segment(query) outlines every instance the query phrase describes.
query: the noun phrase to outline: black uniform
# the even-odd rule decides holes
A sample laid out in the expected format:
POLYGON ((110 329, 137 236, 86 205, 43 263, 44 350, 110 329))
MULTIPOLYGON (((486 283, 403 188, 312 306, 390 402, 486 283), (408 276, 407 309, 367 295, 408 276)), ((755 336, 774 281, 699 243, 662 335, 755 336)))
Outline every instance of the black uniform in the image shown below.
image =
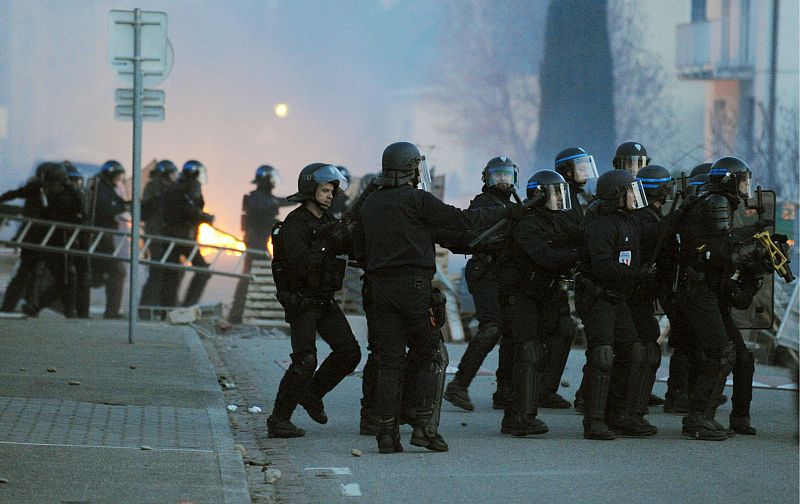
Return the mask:
MULTIPOLYGON (((164 200, 164 234, 170 236, 187 240, 196 240, 198 228, 201 223, 213 221, 213 217, 203 211, 204 205, 200 182, 193 179, 182 179, 171 189, 166 194, 164 200)), ((210 274, 206 272, 195 272, 187 290, 182 306, 190 306, 199 302, 206 284, 210 278, 210 274)), ((178 292, 181 275, 181 271, 169 269, 164 272, 164 299, 168 306, 178 306, 178 292)), ((181 254, 195 267, 208 269, 208 265, 199 251, 192 254, 193 246, 187 245, 175 245, 167 261, 174 263, 179 263, 181 254)))
MULTIPOLYGON (((284 198, 280 198, 272 195, 270 186, 265 186, 252 191, 244 197, 243 205, 244 217, 243 227, 244 233, 244 241, 248 250, 266 251, 267 241, 271 230, 276 221, 280 207, 291 204, 284 198)), ((232 323, 241 323, 244 310, 249 280, 241 279, 238 283, 235 291, 233 304, 227 319, 232 323)), ((242 273, 249 273, 252 266, 253 256, 246 254, 242 273)))
POLYGON ((725 299, 728 280, 734 269, 732 261, 734 242, 731 235, 732 231, 733 212, 738 205, 739 200, 717 192, 701 194, 698 202, 689 208, 677 227, 681 240, 679 281, 675 304, 677 315, 685 320, 691 328, 692 344, 689 356, 689 416, 684 419, 684 433, 692 432, 705 421, 710 422, 719 430, 723 430, 714 420, 715 411, 727 376, 736 360, 734 345, 728 341, 735 338, 735 326, 731 318, 730 305, 725 299))
POLYGON ((605 421, 616 431, 625 431, 627 417, 626 413, 631 407, 627 384, 631 363, 631 349, 638 336, 629 308, 628 301, 637 282, 641 280, 639 269, 642 263, 640 242, 643 232, 647 232, 645 239, 658 230, 645 227, 637 217, 620 210, 615 210, 609 213, 600 213, 591 217, 591 224, 584 227, 584 244, 591 259, 589 263, 581 265, 580 273, 576 281, 576 298, 578 313, 584 322, 587 341, 587 363, 584 369, 587 407, 584 419, 585 437, 592 437, 596 434, 607 433, 605 421))
POLYGON ((420 437, 417 442, 428 447, 439 436, 431 423, 437 386, 437 379, 442 363, 437 360, 439 337, 429 315, 432 295, 431 280, 435 271, 434 229, 475 229, 497 222, 506 212, 503 208, 462 210, 445 204, 431 194, 407 185, 385 186, 368 197, 362 208, 360 224, 365 242, 365 270, 370 278, 370 308, 367 314, 370 334, 377 346, 378 368, 376 408, 383 429, 391 433, 394 429, 400 403, 407 345, 421 366, 416 382, 417 415, 414 432, 420 437))
POLYGON ((502 256, 497 268, 500 283, 503 308, 510 322, 513 341, 513 373, 511 396, 506 407, 502 431, 517 435, 535 434, 546 432, 548 428, 542 422, 535 419, 538 409, 542 376, 548 361, 546 350, 551 339, 558 337, 559 305, 561 299, 557 297, 561 277, 569 274, 571 268, 578 262, 581 236, 579 227, 569 225, 554 212, 539 208, 517 223, 512 235, 512 244, 510 252, 502 256))
MULTIPOLYGON (((145 232, 149 235, 164 235, 164 199, 166 194, 175 186, 175 182, 164 176, 158 175, 147 183, 143 191, 142 202, 142 214, 145 225, 145 232)), ((147 306, 168 306, 169 304, 164 296, 164 290, 163 277, 165 270, 156 266, 150 266, 148 270, 148 277, 142 289, 140 305, 147 306)), ((161 261, 166 250, 166 242, 152 240, 149 245, 150 257, 152 261, 161 261)), ((140 315, 149 316, 147 312, 140 312, 140 315)))
POLYGON ((276 276, 276 283, 286 281, 290 290, 279 289, 279 300, 286 310, 287 320, 291 325, 292 362, 279 386, 272 415, 281 420, 288 420, 297 404, 303 405, 314 419, 322 424, 327 420, 320 400, 357 367, 360 357, 360 348, 344 315, 333 296, 342 286, 345 261, 336 257, 335 252, 329 245, 326 234, 334 220, 327 212, 318 218, 302 205, 288 214, 274 242, 275 261, 279 261, 286 277, 276 276), (317 370, 316 333, 331 347, 332 351, 317 370))
MULTIPOLYGON (((106 303, 104 318, 118 318, 120 314, 124 282, 126 275, 126 268, 121 261, 113 259, 91 259, 90 268, 93 280, 93 285, 105 285, 106 303)), ((118 226, 117 217, 126 210, 126 203, 117 193, 114 186, 100 174, 95 180, 92 196, 91 222, 94 226, 117 230, 118 226)), ((116 246, 113 235, 104 234, 96 248, 97 252, 109 254, 115 252, 116 246)))
MULTIPOLYGON (((464 390, 468 388, 489 352, 500 342, 498 367, 496 372, 497 386, 493 402, 500 408, 504 407, 510 390, 512 359, 511 349, 512 345, 509 321, 504 315, 500 301, 500 288, 496 273, 496 263, 505 242, 500 242, 491 250, 481 253, 474 253, 467 263, 465 269, 465 279, 470 293, 473 297, 479 329, 475 337, 470 341, 458 367, 454 382, 464 390)), ((506 207, 514 203, 509 200, 510 192, 504 192, 484 185, 482 192, 471 201, 469 209, 478 208, 506 207)), ((448 400, 455 403, 446 393, 448 400)))
MULTIPOLYGON (((31 249, 23 247, 20 251, 20 259, 14 276, 7 286, 1 311, 6 312, 13 312, 23 297, 29 302, 33 293, 34 281, 36 269, 41 253, 31 249)), ((46 200, 43 196, 42 185, 40 179, 31 179, 23 186, 15 190, 11 190, 0 195, 0 203, 16 199, 25 199, 22 213, 24 217, 42 218, 43 206, 46 200)), ((26 234, 24 240, 25 242, 36 243, 42 241, 46 232, 46 228, 41 226, 33 225, 26 234)))

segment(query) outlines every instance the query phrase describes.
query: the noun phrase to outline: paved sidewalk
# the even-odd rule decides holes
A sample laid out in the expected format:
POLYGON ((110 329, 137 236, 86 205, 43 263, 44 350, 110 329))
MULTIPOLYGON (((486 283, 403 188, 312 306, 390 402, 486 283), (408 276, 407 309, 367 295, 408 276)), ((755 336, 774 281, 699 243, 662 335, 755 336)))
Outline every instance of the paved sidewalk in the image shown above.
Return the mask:
POLYGON ((127 343, 127 321, 109 321, 50 319, 0 320, 0 503, 250 503, 241 455, 236 451, 222 394, 213 369, 194 330, 157 324, 141 324, 134 346, 127 343))

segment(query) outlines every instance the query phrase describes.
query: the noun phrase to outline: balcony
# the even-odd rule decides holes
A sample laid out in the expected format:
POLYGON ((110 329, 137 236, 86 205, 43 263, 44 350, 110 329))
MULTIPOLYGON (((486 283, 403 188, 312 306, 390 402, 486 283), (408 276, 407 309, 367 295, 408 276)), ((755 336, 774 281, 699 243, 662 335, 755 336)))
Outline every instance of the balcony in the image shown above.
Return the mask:
POLYGON ((739 35, 746 32, 741 29, 737 18, 724 25, 718 20, 678 24, 676 42, 676 65, 679 78, 701 80, 739 80, 752 79, 754 74, 754 66, 749 56, 751 51, 747 44, 747 38, 739 35))

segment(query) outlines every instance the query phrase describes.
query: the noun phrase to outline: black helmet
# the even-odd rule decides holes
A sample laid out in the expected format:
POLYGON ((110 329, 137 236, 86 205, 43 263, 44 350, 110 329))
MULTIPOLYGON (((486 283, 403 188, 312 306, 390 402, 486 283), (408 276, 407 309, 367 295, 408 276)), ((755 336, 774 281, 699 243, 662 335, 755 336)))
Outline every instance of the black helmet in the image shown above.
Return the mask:
POLYGON ((556 156, 554 164, 555 171, 562 175, 566 180, 580 186, 585 185, 588 180, 598 177, 596 166, 593 156, 589 155, 582 147, 572 147, 560 151, 556 156))
POLYGON ((372 181, 378 177, 378 174, 372 173, 368 173, 361 177, 360 182, 359 180, 358 194, 361 194, 368 186, 372 181))
POLYGON ((111 180, 118 175, 123 174, 125 170, 121 163, 115 160, 107 160, 102 166, 99 173, 105 178, 110 181, 111 180))
POLYGON ((616 150, 612 164, 615 169, 623 169, 627 171, 635 177, 640 169, 648 165, 651 160, 647 155, 645 147, 641 144, 637 142, 626 142, 619 145, 616 150))
POLYGON ((207 183, 207 174, 206 167, 199 161, 193 159, 185 162, 181 170, 180 179, 186 181, 193 180, 197 180, 201 183, 207 183))
POLYGON ((691 170, 689 174, 689 178, 693 178, 699 175, 707 174, 710 172, 712 164, 710 163, 703 163, 696 166, 691 170))
POLYGON ((528 180, 526 194, 528 199, 534 200, 533 205, 546 208, 555 211, 571 209, 571 203, 569 190, 569 186, 562 175, 552 170, 542 170, 533 174, 528 180))
POLYGON ((279 173, 272 165, 265 164, 258 167, 255 172, 254 179, 250 182, 258 185, 267 184, 273 189, 281 180, 279 173))
POLYGON ((351 175, 348 169, 344 166, 337 166, 341 174, 345 177, 345 178, 349 185, 351 181, 351 175))
POLYGON ((76 167, 70 161, 66 160, 62 164, 69 179, 78 179, 83 180, 84 176, 80 170, 76 167))
POLYGON ((694 167, 689 174, 689 189, 691 194, 696 194, 701 188, 709 182, 709 174, 711 167, 711 163, 703 163, 694 167))
POLYGON ((648 201, 659 201, 663 204, 670 195, 672 195, 675 187, 675 180, 667 169, 660 165, 653 164, 643 168, 638 172, 637 179, 641 182, 648 199, 648 201))
POLYGON ((499 156, 489 160, 482 172, 482 180, 487 187, 494 187, 503 184, 507 185, 509 191, 518 184, 518 167, 510 158, 503 156, 499 156))
POLYGON ((616 210, 632 210, 647 206, 647 199, 641 184, 630 173, 625 170, 612 170, 601 175, 598 179, 596 187, 596 196, 600 203, 600 210, 606 213, 616 210))
POLYGON ((734 157, 722 157, 713 163, 709 172, 709 183, 711 191, 716 190, 725 192, 735 197, 742 199, 752 198, 754 195, 752 185, 752 173, 746 163, 741 159, 734 157))
POLYGON ((153 174, 166 177, 172 174, 177 173, 178 170, 176 165, 170 160, 165 159, 158 162, 152 171, 153 174))
POLYGON ((62 163, 44 162, 36 169, 41 175, 41 179, 46 182, 60 182, 66 184, 68 181, 68 175, 65 167, 62 163))
POLYGON ((421 182, 425 184, 430 183, 431 179, 425 161, 425 157, 414 144, 407 142, 396 142, 386 147, 382 156, 382 171, 378 181, 381 186, 400 186, 411 182, 415 185, 421 182))
POLYGON ((334 185, 334 197, 339 188, 346 189, 348 186, 347 181, 336 166, 324 163, 312 163, 303 168, 300 173, 298 179, 298 192, 288 197, 286 200, 297 203, 301 203, 310 200, 314 200, 317 187, 321 184, 330 183, 334 185))

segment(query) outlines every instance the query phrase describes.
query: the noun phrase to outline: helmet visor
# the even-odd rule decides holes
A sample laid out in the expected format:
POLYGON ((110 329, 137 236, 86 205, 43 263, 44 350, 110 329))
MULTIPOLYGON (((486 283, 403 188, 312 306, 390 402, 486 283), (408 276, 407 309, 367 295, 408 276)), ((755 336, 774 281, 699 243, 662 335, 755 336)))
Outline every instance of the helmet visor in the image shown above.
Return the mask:
POLYGON ((422 185, 423 190, 428 191, 432 188, 432 179, 425 156, 423 154, 420 161, 418 166, 419 180, 422 185))
POLYGON ((574 159, 573 180, 579 184, 584 183, 589 180, 598 178, 598 173, 594 159, 592 155, 586 155, 574 159))
POLYGON ((649 159, 645 156, 624 156, 620 161, 620 168, 625 170, 629 173, 634 177, 636 177, 640 169, 648 165, 649 159))
POLYGON ((348 182, 342 173, 334 165, 327 165, 317 169, 313 174, 313 179, 317 184, 334 183, 338 183, 339 188, 345 191, 348 187, 348 182))
POLYGON ((510 165, 504 165, 502 166, 496 166, 487 168, 486 186, 492 187, 504 184, 508 186, 509 188, 517 185, 518 177, 518 170, 516 166, 510 165))
POLYGON ((201 164, 197 166, 198 175, 197 179, 200 183, 204 185, 208 183, 208 176, 206 167, 201 164))
POLYGON ((546 198, 547 197, 545 205, 549 210, 556 211, 565 211, 571 209, 571 203, 568 183, 545 185, 546 198))
POLYGON ((626 187, 625 196, 626 199, 625 204, 626 209, 633 210, 646 207, 648 204, 647 198, 641 181, 637 180, 626 187))
POLYGON ((752 174, 749 170, 736 173, 737 188, 740 198, 745 199, 749 199, 754 198, 755 194, 752 183, 752 174))

